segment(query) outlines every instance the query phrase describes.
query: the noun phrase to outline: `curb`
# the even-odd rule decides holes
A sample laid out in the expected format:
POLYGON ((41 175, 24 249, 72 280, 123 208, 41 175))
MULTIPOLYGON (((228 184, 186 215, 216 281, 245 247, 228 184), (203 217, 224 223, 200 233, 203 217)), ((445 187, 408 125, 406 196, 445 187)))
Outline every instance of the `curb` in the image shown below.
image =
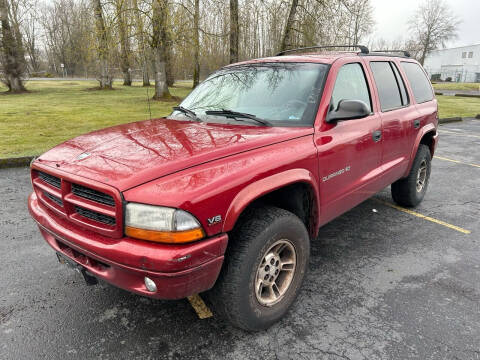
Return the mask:
POLYGON ((475 94, 471 94, 453 93, 447 93, 447 94, 443 92, 434 92, 435 95, 450 96, 460 97, 475 98, 480 98, 480 95, 475 94))
POLYGON ((463 118, 461 117, 452 117, 448 118, 440 118, 438 121, 439 124, 442 124, 454 122, 459 122, 463 121, 463 118))
POLYGON ((478 98, 480 98, 480 95, 472 94, 457 94, 459 93, 455 94, 454 96, 461 97, 478 98))
POLYGON ((6 158, 0 158, 0 169, 8 168, 21 167, 28 167, 33 158, 37 157, 35 156, 24 156, 26 157, 6 158))

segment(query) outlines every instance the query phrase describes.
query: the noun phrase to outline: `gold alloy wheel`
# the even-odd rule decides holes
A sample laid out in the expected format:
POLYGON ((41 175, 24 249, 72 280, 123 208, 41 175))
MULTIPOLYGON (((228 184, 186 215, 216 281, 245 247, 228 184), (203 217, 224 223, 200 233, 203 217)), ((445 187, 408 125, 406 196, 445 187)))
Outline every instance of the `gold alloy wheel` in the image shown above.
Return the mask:
POLYGON ((283 239, 274 243, 266 252, 263 257, 262 261, 257 270, 255 282, 255 295, 260 304, 266 306, 272 306, 277 303, 283 298, 292 282, 296 268, 296 252, 292 243, 289 240, 283 239))
POLYGON ((417 173, 416 188, 417 192, 421 192, 423 189, 427 180, 427 164, 426 160, 423 160, 420 165, 419 169, 417 173))

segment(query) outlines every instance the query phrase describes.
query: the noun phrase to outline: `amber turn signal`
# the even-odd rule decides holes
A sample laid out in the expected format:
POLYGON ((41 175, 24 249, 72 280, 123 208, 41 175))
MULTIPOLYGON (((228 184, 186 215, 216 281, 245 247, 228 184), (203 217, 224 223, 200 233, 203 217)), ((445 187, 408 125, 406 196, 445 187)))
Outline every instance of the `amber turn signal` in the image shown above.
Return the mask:
POLYGON ((133 227, 126 226, 125 231, 126 235, 130 237, 154 242, 175 244, 192 242, 203 238, 205 235, 202 229, 198 228, 190 230, 173 232, 160 231, 141 229, 133 227))

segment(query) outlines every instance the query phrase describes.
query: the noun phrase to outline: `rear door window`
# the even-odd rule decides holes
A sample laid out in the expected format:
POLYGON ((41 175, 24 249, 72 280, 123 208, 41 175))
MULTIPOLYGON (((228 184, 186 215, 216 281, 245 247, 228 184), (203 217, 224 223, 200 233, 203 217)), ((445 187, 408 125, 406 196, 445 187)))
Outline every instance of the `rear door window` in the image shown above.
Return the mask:
POLYGON ((342 100, 360 100, 364 102, 369 110, 371 111, 371 104, 370 95, 364 72, 361 65, 358 63, 350 63, 342 66, 338 72, 332 96, 331 103, 333 109, 337 109, 338 103, 342 100))
POLYGON ((401 65, 404 71, 411 86, 413 93, 415 99, 417 103, 421 103, 429 101, 433 99, 433 94, 431 86, 429 81, 419 64, 408 62, 401 62, 401 65))
MULTIPOLYGON (((401 92, 401 88, 400 84, 401 80, 397 78, 390 62, 370 62, 370 67, 372 71, 377 89, 382 112, 383 112, 399 108, 405 105, 404 98, 401 92)), ((403 89, 404 93, 405 89, 403 89)))

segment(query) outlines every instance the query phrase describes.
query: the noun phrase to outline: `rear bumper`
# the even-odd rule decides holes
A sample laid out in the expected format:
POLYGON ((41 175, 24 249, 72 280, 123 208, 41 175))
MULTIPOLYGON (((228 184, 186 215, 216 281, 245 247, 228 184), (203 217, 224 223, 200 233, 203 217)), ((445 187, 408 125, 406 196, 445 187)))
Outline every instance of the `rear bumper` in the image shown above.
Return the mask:
POLYGON ((190 244, 182 245, 174 245, 160 244, 137 240, 126 237, 119 239, 105 237, 93 232, 84 230, 74 225, 67 220, 56 216, 49 210, 40 205, 35 192, 29 196, 28 203, 29 211, 38 225, 43 236, 47 242, 54 250, 63 254, 82 266, 93 275, 123 289, 149 297, 165 299, 178 299, 210 289, 214 284, 219 274, 223 261, 228 239, 227 233, 190 244), (144 283, 145 275, 156 282, 157 290, 154 294, 147 290, 144 283))

